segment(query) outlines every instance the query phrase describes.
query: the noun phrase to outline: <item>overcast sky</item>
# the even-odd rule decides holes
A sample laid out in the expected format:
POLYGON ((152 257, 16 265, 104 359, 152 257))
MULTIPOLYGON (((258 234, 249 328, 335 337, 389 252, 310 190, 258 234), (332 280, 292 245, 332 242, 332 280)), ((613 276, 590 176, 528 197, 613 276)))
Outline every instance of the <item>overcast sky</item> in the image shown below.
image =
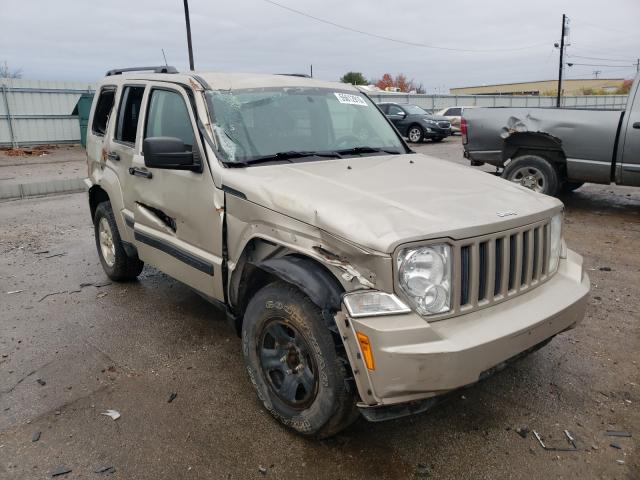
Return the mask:
MULTIPOLYGON (((409 46, 348 31, 291 12, 261 0, 190 0, 191 19, 196 70, 260 72, 307 72, 313 63, 315 77, 334 81, 349 70, 362 71, 367 78, 376 78, 387 72, 394 74, 401 72, 423 84, 431 94, 449 87, 557 78, 558 50, 552 47, 559 40, 562 14, 566 13, 571 19, 569 62, 615 66, 575 66, 567 69, 568 78, 593 78, 593 70, 602 70, 600 77, 632 77, 636 68, 630 67, 640 55, 640 0, 537 0, 533 1, 475 0, 442 1, 408 0, 399 1, 359 0, 275 0, 282 4, 334 23, 403 41, 459 49, 485 50, 481 52, 464 52, 409 46), (521 50, 503 50, 532 46, 521 50)), ((24 79, 96 81, 110 68, 163 63, 161 48, 165 50, 169 64, 186 71, 188 62, 182 0, 77 1, 65 0, 0 0, 0 61, 6 60, 11 68, 22 69, 24 79)))

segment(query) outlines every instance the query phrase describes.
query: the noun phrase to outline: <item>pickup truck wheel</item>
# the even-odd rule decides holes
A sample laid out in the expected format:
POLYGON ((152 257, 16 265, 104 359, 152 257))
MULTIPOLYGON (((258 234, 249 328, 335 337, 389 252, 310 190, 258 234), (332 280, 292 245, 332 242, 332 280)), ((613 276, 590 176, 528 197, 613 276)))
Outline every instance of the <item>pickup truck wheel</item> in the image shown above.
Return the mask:
POLYGON ((115 281, 126 281, 135 279, 141 272, 144 266, 143 262, 139 260, 137 256, 132 258, 124 250, 110 202, 101 202, 96 209, 94 219, 94 228, 96 244, 100 261, 105 272, 109 278, 115 281))
POLYGON ((552 164, 544 158, 536 155, 524 155, 516 158, 506 166, 501 176, 510 181, 521 185, 537 192, 552 196, 557 193, 559 184, 558 172, 552 164))
POLYGON ((419 126, 417 125, 413 125, 408 128, 407 136, 410 142, 415 143, 419 143, 423 141, 424 135, 423 129, 419 126))
POLYGON ((327 438, 345 428, 357 418, 356 399, 354 393, 349 391, 344 380, 349 376, 347 361, 338 354, 331 333, 324 324, 321 311, 310 299, 294 286, 284 282, 276 282, 263 287, 250 301, 244 316, 242 331, 242 344, 246 368, 259 398, 267 410, 281 423, 302 435, 318 438, 327 438))

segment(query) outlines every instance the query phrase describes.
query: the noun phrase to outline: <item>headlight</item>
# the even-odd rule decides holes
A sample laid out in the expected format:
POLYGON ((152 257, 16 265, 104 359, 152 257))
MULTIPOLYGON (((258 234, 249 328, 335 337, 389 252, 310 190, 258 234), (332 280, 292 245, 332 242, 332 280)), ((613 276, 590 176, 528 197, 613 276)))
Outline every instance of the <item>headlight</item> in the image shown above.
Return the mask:
POLYGON ((352 318, 397 314, 410 312, 410 308, 394 295, 383 292, 368 290, 358 291, 347 294, 343 297, 343 301, 349 313, 352 318))
POLYGON ((548 270, 549 274, 554 273, 558 267, 560 258, 566 257, 566 248, 563 237, 563 213, 559 213, 553 216, 550 223, 550 247, 548 263, 548 270))
POLYGON ((451 246, 444 244, 437 244, 424 247, 408 248, 401 251, 397 258, 398 278, 400 287, 407 296, 417 312, 424 315, 429 315, 447 312, 451 307, 451 246))

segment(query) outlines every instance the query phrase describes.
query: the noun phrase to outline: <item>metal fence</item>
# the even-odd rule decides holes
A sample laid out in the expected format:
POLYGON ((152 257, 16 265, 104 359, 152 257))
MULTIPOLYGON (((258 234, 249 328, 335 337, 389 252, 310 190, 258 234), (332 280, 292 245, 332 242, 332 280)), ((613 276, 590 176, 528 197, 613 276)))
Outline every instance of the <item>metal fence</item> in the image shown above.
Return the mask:
MULTIPOLYGON (((505 107, 555 107, 557 98, 546 96, 521 96, 499 95, 437 95, 390 93, 368 93, 375 102, 389 102, 414 104, 430 111, 437 111, 448 107, 457 106, 505 107)), ((592 96, 566 96, 562 98, 562 106, 566 108, 589 109, 622 109, 626 106, 627 95, 594 95, 592 96)))
MULTIPOLYGON (((64 82, 15 79, 0 79, 0 146, 20 146, 42 144, 79 143, 80 137, 78 117, 72 113, 81 94, 94 91, 95 85, 77 82, 64 82)), ((369 93, 373 100, 377 102, 387 101, 416 104, 428 110, 436 111, 451 106, 520 107, 555 107, 555 98, 539 96, 449 95, 404 94, 392 93, 369 93)), ((563 98, 563 106, 569 108, 623 109, 626 103, 627 95, 605 95, 601 96, 571 96, 563 98)))
POLYGON ((88 83, 27 80, 21 79, 0 79, 0 145, 13 147, 37 144, 79 143, 80 135, 78 117, 72 113, 81 94, 94 91, 95 86, 88 83))

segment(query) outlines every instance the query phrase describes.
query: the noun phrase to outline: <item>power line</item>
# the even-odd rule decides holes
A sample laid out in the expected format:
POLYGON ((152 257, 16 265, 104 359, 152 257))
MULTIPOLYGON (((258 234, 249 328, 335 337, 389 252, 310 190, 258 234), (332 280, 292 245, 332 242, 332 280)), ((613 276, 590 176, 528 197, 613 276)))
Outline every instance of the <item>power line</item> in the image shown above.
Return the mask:
POLYGON ((578 55, 570 54, 567 56, 574 58, 578 58, 592 60, 610 61, 619 62, 630 62, 634 60, 632 59, 613 59, 611 58, 593 57, 578 55))
POLYGON ((611 65, 601 64, 581 63, 567 62, 567 65, 571 67, 574 66, 586 66, 601 67, 620 68, 624 68, 628 67, 631 68, 635 68, 635 65, 611 65))
POLYGON ((410 46, 449 51, 467 52, 476 53, 491 53, 523 50, 535 48, 549 43, 547 42, 522 47, 499 49, 470 49, 440 46, 407 41, 377 34, 361 30, 340 24, 321 18, 309 14, 278 3, 272 0, 262 0, 267 3, 288 11, 322 23, 326 24, 348 31, 375 38, 400 44, 410 46))

